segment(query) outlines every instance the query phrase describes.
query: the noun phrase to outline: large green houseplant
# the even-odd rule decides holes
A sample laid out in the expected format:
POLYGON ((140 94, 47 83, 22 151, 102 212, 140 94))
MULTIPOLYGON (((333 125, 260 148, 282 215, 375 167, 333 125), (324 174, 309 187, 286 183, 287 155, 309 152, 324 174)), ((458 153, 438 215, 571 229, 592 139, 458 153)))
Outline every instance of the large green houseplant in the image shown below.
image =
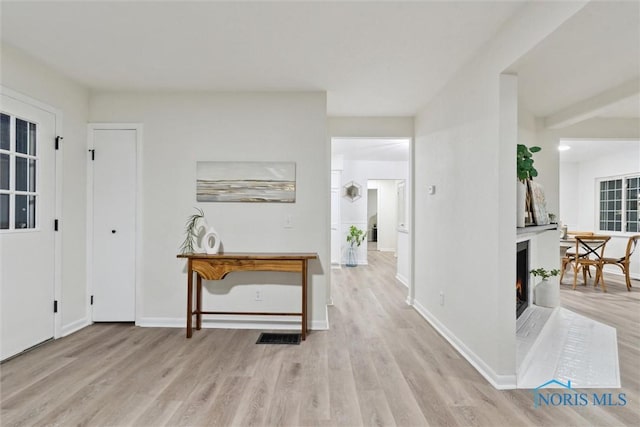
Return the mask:
POLYGON ((541 147, 536 146, 528 147, 522 144, 517 144, 517 175, 518 179, 522 182, 526 182, 526 180, 531 179, 539 175, 534 166, 533 154, 537 152, 541 151, 541 147))
POLYGON ((523 144, 517 144, 517 176, 518 180, 517 187, 517 227, 525 227, 528 222, 531 222, 532 217, 530 213, 531 211, 531 205, 529 195, 527 188, 527 182, 537 176, 538 172, 534 166, 533 154, 542 150, 537 146, 528 147, 523 144))

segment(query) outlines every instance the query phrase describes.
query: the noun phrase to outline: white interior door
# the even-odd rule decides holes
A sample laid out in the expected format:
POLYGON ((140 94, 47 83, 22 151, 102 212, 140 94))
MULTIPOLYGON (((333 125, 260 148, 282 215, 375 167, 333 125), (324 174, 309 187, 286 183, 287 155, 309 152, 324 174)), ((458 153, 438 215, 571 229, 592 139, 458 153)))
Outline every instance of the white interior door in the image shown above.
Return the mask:
POLYGON ((92 251, 93 321, 135 321, 135 296, 136 200, 136 149, 137 131, 133 129, 97 129, 92 130, 94 158, 91 162, 93 167, 93 247, 92 251))
POLYGON ((1 97, 0 156, 0 302, 1 316, 0 359, 6 359, 42 342, 54 337, 55 253, 55 235, 54 226, 56 181, 54 140, 56 128, 55 115, 2 93, 1 97))

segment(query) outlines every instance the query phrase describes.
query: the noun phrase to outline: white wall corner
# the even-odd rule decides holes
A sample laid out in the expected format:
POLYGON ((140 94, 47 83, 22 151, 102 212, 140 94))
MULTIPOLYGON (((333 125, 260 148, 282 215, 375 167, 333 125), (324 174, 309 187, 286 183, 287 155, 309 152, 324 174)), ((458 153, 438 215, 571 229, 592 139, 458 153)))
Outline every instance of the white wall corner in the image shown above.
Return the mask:
POLYGON ((396 279, 406 287, 408 288, 409 287, 408 283, 408 279, 404 276, 398 273, 397 273, 395 277, 396 279))
POLYGON ((87 317, 78 320, 62 326, 61 333, 62 337, 70 335, 92 324, 91 320, 87 317))
POLYGON ((495 388, 501 390, 508 390, 516 388, 517 375, 504 375, 498 374, 449 330, 418 301, 414 301, 412 305, 417 312, 443 337, 451 344, 458 353, 462 356, 495 388))

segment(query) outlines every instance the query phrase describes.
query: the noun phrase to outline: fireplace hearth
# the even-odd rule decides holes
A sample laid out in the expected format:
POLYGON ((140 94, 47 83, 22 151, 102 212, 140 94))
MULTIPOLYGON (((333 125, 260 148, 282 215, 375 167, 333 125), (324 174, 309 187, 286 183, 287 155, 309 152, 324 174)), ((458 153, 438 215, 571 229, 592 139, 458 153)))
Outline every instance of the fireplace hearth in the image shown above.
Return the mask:
POLYGON ((529 248, 528 241, 525 241, 517 243, 516 270, 516 318, 518 318, 526 309, 529 305, 529 252, 528 254, 529 248))

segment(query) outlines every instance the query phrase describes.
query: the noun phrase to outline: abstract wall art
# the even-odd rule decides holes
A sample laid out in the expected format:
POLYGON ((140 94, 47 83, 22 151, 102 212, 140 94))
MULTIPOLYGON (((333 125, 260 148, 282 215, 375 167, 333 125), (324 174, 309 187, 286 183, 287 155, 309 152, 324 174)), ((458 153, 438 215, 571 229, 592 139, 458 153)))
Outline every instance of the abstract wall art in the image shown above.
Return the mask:
POLYGON ((296 162, 228 162, 204 161, 197 162, 196 185, 196 196, 198 202, 257 202, 294 203, 296 192, 296 162))

